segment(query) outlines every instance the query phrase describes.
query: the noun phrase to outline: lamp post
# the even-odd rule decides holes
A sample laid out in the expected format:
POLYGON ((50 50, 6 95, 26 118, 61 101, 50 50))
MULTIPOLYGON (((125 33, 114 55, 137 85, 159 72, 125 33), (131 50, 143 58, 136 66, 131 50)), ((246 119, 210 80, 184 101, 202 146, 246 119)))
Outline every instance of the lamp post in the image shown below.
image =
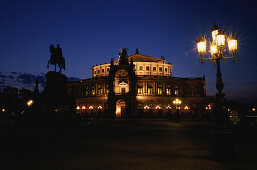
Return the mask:
POLYGON ((224 123, 228 121, 229 120, 229 116, 224 109, 224 105, 225 97, 224 99, 225 94, 222 91, 224 87, 224 85, 220 68, 220 63, 221 61, 225 61, 229 59, 233 59, 233 63, 236 59, 235 55, 237 51, 237 36, 231 33, 227 36, 220 26, 216 25, 215 24, 211 30, 212 36, 212 41, 209 42, 209 56, 208 54, 206 58, 207 50, 206 52, 207 43, 206 38, 202 36, 199 37, 197 41, 197 46, 198 52, 201 57, 200 62, 204 63, 205 59, 213 63, 217 66, 216 83, 216 87, 218 91, 216 94, 216 101, 215 114, 217 123, 224 123), (227 41, 227 47, 226 44, 226 39, 227 41), (229 54, 227 52, 228 50, 229 54))
POLYGON ((33 100, 29 100, 27 103, 27 106, 29 107, 35 102, 33 100))
MULTIPOLYGON (((211 31, 212 35, 212 39, 209 43, 209 53, 210 54, 206 55, 206 38, 201 36, 197 41, 198 52, 201 57, 200 61, 203 63, 206 59, 217 66, 216 83, 216 87, 218 91, 216 94, 216 98, 215 115, 216 123, 217 125, 227 125, 229 119, 229 115, 227 111, 224 106, 225 100, 225 95, 222 91, 224 87, 222 76, 220 69, 220 62, 230 59, 234 62, 236 59, 235 55, 237 51, 237 36, 232 34, 226 36, 224 31, 222 30, 220 26, 214 25, 211 31), (227 38, 227 43, 225 42, 227 38)), ((225 129, 221 126, 223 128, 218 127, 214 132, 214 141, 212 153, 213 158, 217 160, 228 161, 236 159, 236 153, 234 139, 233 132, 226 128, 228 126, 224 126, 225 129)))
POLYGON ((100 118, 101 116, 102 106, 100 105, 96 108, 98 109, 98 113, 97 117, 100 118))
POLYGON ((178 122, 180 122, 180 118, 179 111, 180 107, 178 106, 183 102, 177 98, 174 100, 173 99, 173 103, 176 107, 175 121, 178 122))
POLYGON ((145 107, 144 105, 144 110, 146 110, 147 116, 148 118, 149 114, 149 111, 150 107, 146 105, 145 107))
POLYGON ((77 112, 78 115, 80 112, 80 107, 78 105, 76 108, 77 112))

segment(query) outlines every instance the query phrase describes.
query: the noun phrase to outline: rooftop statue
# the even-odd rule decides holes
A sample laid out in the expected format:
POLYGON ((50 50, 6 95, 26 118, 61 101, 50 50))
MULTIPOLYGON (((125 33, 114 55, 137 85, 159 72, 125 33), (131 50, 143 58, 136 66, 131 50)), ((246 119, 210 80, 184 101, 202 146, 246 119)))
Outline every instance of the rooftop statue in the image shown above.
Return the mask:
POLYGON ((49 63, 55 66, 55 73, 56 71, 56 64, 58 64, 59 68, 60 68, 59 73, 61 73, 62 67, 65 71, 65 60, 62 54, 62 50, 59 45, 58 43, 56 48, 55 49, 54 45, 51 44, 49 48, 50 48, 50 54, 51 52, 50 59, 48 62, 47 68, 49 68, 49 63))

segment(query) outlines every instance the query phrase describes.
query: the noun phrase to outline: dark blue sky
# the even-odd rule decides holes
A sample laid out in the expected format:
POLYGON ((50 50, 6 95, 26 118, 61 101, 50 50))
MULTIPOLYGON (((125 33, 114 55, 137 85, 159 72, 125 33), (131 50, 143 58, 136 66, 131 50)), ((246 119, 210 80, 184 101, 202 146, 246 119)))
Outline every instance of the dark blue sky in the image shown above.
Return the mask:
POLYGON ((109 61, 113 57, 117 60, 117 54, 120 48, 127 47, 129 54, 133 54, 138 47, 141 53, 155 57, 165 56, 166 60, 173 64, 173 76, 184 77, 206 76, 207 84, 207 95, 215 95, 216 67, 209 63, 199 64, 195 41, 200 34, 211 35, 210 30, 211 26, 216 23, 221 25, 228 31, 237 33, 239 37, 238 61, 234 63, 229 61, 221 65, 225 86, 224 90, 228 97, 233 97, 253 99, 257 94, 257 57, 256 53, 257 43, 257 5, 252 1, 185 1, 157 0, 153 1, 147 0, 112 1, 104 0, 78 1, 52 0, 14 1, 2 0, 0 7, 0 71, 6 72, 15 71, 33 73, 47 72, 46 64, 49 59, 49 45, 59 43, 63 49, 67 69, 63 72, 68 76, 75 76, 83 79, 91 77, 91 67, 96 64, 102 64, 109 61))

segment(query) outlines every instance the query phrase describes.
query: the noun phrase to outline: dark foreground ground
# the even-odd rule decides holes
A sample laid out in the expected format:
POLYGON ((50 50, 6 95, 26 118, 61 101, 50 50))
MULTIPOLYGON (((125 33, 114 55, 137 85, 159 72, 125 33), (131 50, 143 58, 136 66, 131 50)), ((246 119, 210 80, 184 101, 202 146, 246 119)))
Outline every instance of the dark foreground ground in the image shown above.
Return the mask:
POLYGON ((163 120, 102 120, 98 120, 76 128, 42 128, 16 127, 8 123, 2 123, 0 127, 0 169, 214 169, 257 169, 257 143, 256 130, 251 129, 237 130, 235 137, 238 160, 229 163, 225 163, 214 161, 210 155, 213 143, 213 134, 214 124, 209 122, 188 122, 176 123, 163 120))

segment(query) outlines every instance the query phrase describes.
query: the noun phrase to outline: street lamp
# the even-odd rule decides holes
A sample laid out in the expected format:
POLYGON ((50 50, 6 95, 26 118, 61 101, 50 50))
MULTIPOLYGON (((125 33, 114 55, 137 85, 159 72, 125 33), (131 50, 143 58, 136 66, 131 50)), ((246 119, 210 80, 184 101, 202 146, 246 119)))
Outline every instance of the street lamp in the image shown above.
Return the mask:
POLYGON ((177 97, 174 101, 173 99, 173 103, 176 107, 176 111, 175 118, 176 122, 180 122, 179 111, 180 107, 178 106, 183 102, 179 99, 177 97))
POLYGON ((158 105, 157 104, 156 109, 160 109, 162 108, 158 105))
POLYGON ((215 24, 211 30, 212 34, 212 40, 209 44, 210 50, 209 49, 210 54, 205 57, 207 53, 206 46, 207 48, 207 42, 205 37, 201 36, 198 38, 197 42, 197 46, 198 52, 201 57, 200 62, 204 63, 205 60, 208 60, 213 63, 217 66, 216 83, 216 87, 218 91, 216 95, 216 108, 215 106, 216 120, 218 122, 222 122, 227 121, 229 120, 229 116, 224 112, 223 105, 225 99, 224 98, 225 94, 222 91, 224 87, 222 76, 220 69, 220 63, 221 61, 225 61, 229 59, 233 59, 233 63, 236 59, 235 55, 237 51, 237 36, 233 34, 232 33, 227 36, 220 26, 216 25, 215 24), (227 50, 226 47, 226 38, 227 40, 227 50), (226 52, 228 50, 229 54, 226 52), (227 56, 230 54, 232 56, 227 56))
POLYGON ((143 106, 145 107, 143 108, 148 110, 150 107, 146 105, 147 106, 143 106))
POLYGON ((29 100, 27 103, 27 107, 28 105, 29 107, 35 102, 33 100, 29 100))
POLYGON ((146 113, 148 117, 149 115, 149 110, 150 108, 147 104, 145 107, 144 105, 144 110, 146 110, 146 113))
POLYGON ((80 113, 80 109, 82 109, 78 106, 76 107, 77 113, 78 115, 80 113))

